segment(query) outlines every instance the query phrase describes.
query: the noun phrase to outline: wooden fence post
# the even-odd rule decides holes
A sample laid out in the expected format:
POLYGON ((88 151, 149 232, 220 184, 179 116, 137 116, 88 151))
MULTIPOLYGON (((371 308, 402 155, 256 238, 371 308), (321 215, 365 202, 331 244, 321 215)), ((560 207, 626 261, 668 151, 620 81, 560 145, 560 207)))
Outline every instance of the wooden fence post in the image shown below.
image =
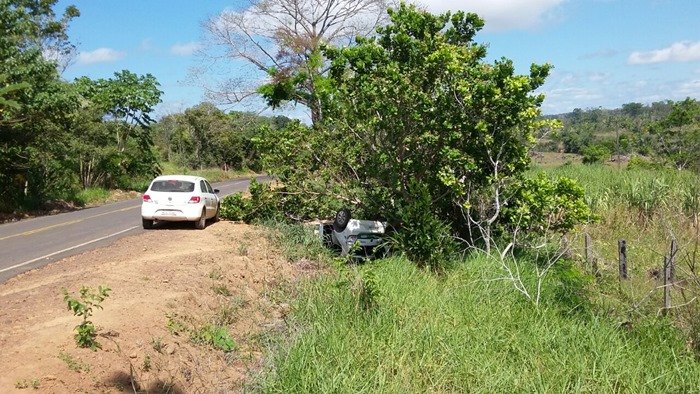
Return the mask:
POLYGON ((585 259, 587 267, 592 269, 592 262, 593 258, 592 251, 592 243, 590 235, 587 233, 585 233, 584 240, 584 247, 585 259))
POLYGON ((671 276, 673 261, 670 257, 664 255, 664 267, 663 272, 664 278, 663 282, 664 286, 664 301, 663 314, 666 315, 671 306, 671 300, 670 287, 672 283, 671 276))
POLYGON ((600 275, 598 268, 597 262, 597 258, 595 256, 594 258, 592 240, 589 234, 586 232, 584 239, 584 247, 586 266, 590 269, 592 274, 596 276, 600 275))
POLYGON ((675 282, 675 263, 677 251, 677 243, 675 238, 672 238, 671 242, 669 259, 670 269, 670 280, 672 283, 675 282))
POLYGON ((620 279, 628 279, 627 262, 627 255, 626 240, 622 239, 618 241, 619 267, 619 275, 620 279))

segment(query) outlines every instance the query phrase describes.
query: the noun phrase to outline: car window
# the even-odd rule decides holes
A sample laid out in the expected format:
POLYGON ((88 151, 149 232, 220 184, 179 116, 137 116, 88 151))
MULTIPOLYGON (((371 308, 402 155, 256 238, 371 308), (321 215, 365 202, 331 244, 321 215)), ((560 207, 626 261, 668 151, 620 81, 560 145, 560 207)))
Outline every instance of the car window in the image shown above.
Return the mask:
POLYGON ((159 181, 155 181, 151 186, 151 190, 157 192, 193 192, 194 190, 195 184, 192 182, 177 180, 163 180, 159 181))
POLYGON ((212 187, 208 181, 205 181, 206 187, 207 185, 208 192, 214 194, 214 191, 212 187))
POLYGON ((206 186, 206 184, 204 180, 200 180, 200 187, 201 191, 205 193, 209 193, 209 191, 206 186))

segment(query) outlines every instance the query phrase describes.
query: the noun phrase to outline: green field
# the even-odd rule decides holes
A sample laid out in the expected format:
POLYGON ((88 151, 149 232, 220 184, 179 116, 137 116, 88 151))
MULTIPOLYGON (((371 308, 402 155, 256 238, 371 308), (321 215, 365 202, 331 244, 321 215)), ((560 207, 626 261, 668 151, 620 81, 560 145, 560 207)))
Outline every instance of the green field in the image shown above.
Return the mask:
MULTIPOLYGON (((697 302, 691 300, 699 294, 697 268, 692 267, 698 243, 698 176, 688 172, 571 164, 545 167, 547 174, 575 178, 587 189, 587 199, 598 219, 569 234, 574 254, 571 260, 558 262, 542 283, 542 302, 536 306, 525 298, 507 278, 499 261, 481 254, 468 255, 441 276, 422 270, 401 257, 331 270, 330 274, 306 282, 294 289, 295 298, 287 333, 266 336, 269 366, 256 382, 256 388, 266 392, 592 392, 697 392, 700 385, 700 325, 697 302), (672 290, 674 309, 665 317, 661 317, 662 296, 661 281, 652 274, 659 267, 672 235, 680 244, 676 275, 681 283, 672 290), (629 248, 630 279, 622 282, 617 278, 617 239, 626 238, 629 248), (582 261, 584 232, 591 235, 599 265, 598 277, 582 261)), ((323 254, 299 229, 284 227, 278 240, 292 259, 315 258, 323 254)), ((524 285, 532 290, 536 285, 534 265, 524 259, 518 265, 524 285)))

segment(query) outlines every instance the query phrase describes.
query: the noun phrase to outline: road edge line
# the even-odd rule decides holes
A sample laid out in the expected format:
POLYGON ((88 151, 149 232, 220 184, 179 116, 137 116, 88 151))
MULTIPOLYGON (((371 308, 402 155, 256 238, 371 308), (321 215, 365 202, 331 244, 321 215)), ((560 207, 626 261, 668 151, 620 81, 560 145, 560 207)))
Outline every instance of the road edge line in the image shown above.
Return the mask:
POLYGON ((113 237, 140 227, 141 226, 134 226, 124 230, 105 236, 89 241, 55 252, 27 261, 8 267, 0 269, 0 273, 1 273, 30 264, 43 259, 49 258, 58 254, 62 253, 84 246, 97 242, 101 241, 108 238, 113 237))

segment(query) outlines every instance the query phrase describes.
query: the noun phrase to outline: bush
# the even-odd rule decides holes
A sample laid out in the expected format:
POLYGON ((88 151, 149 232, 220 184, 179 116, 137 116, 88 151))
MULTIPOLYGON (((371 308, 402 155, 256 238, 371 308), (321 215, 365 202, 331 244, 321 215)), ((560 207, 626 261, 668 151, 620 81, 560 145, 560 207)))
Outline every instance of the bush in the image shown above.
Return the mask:
POLYGON ((543 172, 533 178, 525 179, 515 189, 513 197, 503 211, 507 230, 526 234, 526 237, 534 237, 549 233, 565 233, 571 230, 576 224, 594 219, 584 197, 584 190, 577 181, 566 177, 559 177, 554 180, 550 179, 543 172))
POLYGON ((591 145, 583 150, 583 164, 592 164, 601 163, 607 160, 610 156, 610 150, 606 147, 602 145, 591 145))
POLYGON ((250 198, 244 198, 242 193, 238 193, 225 197, 222 202, 220 215, 223 219, 238 221, 243 221, 247 223, 257 223, 270 220, 279 220, 283 218, 283 198, 282 194, 273 190, 270 184, 258 182, 255 178, 251 178, 249 188, 250 198))
POLYGON ((245 221, 250 211, 250 200, 244 198, 242 193, 236 193, 225 197, 221 202, 220 215, 221 218, 234 221, 245 221))
POLYGON ((444 270, 453 258, 457 249, 457 244, 452 236, 450 225, 440 220, 438 216, 433 210, 433 205, 429 193, 425 185, 416 183, 411 186, 411 192, 415 198, 413 202, 399 207, 397 214, 399 221, 399 227, 396 233, 390 238, 393 248, 397 251, 404 254, 408 259, 420 266, 426 267, 434 271, 444 270))

